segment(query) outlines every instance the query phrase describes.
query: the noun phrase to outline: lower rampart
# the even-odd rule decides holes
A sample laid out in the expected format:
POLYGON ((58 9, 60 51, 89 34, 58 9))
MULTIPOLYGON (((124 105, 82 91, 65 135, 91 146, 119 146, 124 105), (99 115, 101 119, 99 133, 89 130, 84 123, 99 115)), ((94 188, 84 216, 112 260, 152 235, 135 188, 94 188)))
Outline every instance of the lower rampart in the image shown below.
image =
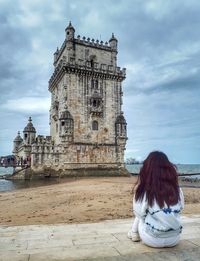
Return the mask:
POLYGON ((22 170, 17 173, 14 173, 11 177, 10 175, 9 179, 24 179, 29 180, 33 179, 52 178, 76 177, 96 177, 101 176, 105 177, 116 176, 130 176, 129 172, 124 168, 123 167, 117 168, 118 167, 110 168, 102 168, 98 167, 94 168, 86 168, 66 169, 55 169, 47 167, 43 167, 43 168, 34 169, 30 168, 27 168, 22 170))

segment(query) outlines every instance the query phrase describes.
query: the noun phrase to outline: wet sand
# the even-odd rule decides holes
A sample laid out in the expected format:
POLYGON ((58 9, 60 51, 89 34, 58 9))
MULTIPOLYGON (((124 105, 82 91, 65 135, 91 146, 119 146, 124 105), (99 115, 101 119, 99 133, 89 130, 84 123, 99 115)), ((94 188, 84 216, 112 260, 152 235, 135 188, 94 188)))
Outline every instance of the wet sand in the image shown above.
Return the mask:
MULTIPOLYGON (((89 222, 96 222, 107 219, 115 219, 132 217, 132 195, 131 191, 137 177, 110 177, 106 178, 101 177, 97 178, 87 178, 70 180, 69 182, 65 181, 64 183, 17 190, 9 192, 4 192, 0 193, 0 225, 17 225, 40 224, 76 223, 89 222)), ((185 199, 185 208, 183 212, 185 214, 200 213, 200 205, 199 188, 183 188, 185 199)))

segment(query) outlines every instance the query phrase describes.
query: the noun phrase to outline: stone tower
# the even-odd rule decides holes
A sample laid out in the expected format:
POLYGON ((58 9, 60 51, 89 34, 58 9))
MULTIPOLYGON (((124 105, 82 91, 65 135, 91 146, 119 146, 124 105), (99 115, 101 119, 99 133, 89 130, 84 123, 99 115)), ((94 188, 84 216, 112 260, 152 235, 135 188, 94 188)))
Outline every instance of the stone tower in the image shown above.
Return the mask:
POLYGON ((30 157, 32 153, 32 146, 36 141, 36 130, 32 123, 32 120, 30 116, 28 122, 23 131, 23 139, 20 135, 20 132, 18 132, 18 134, 16 138, 14 139, 13 144, 13 153, 17 160, 18 159, 27 159, 27 157, 30 157))
POLYGON ((26 127, 25 127, 23 131, 24 137, 23 136, 24 144, 29 145, 30 145, 35 142, 36 132, 35 127, 33 126, 31 117, 29 117, 29 121, 26 127))
POLYGON ((75 29, 70 22, 65 30, 66 34, 65 40, 60 49, 58 47, 54 55, 54 72, 49 81, 49 90, 51 94, 50 123, 50 129, 51 141, 53 145, 53 151, 51 146, 51 163, 45 164, 52 168, 57 169, 62 169, 66 174, 76 171, 83 171, 83 168, 88 174, 101 173, 119 174, 123 171, 124 165, 124 152, 127 138, 126 127, 126 121, 123 115, 122 108, 122 83, 126 76, 126 72, 125 68, 121 69, 117 64, 118 42, 113 33, 109 43, 105 42, 83 37, 81 40, 80 36, 75 37, 75 29))
POLYGON ((12 151, 15 156, 19 155, 18 154, 18 150, 23 141, 22 136, 21 138, 20 133, 18 130, 18 133, 16 137, 13 142, 13 151, 12 151))

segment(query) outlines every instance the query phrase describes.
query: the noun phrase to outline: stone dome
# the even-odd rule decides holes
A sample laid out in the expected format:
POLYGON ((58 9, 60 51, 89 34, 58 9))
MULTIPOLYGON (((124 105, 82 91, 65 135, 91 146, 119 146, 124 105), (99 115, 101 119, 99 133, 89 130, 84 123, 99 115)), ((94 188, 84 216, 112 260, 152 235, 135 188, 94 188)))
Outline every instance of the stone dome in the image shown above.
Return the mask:
POLYGON ((16 142, 21 143, 23 140, 21 136, 20 137, 20 132, 18 132, 18 134, 14 140, 14 142, 16 142))
POLYGON ((64 111, 60 113, 60 119, 59 117, 60 120, 65 119, 73 119, 73 118, 69 111, 67 110, 64 111))
POLYGON ((118 117, 117 115, 116 123, 119 124, 127 124, 125 119, 122 112, 118 117))
POLYGON ((114 33, 112 33, 112 37, 110 38, 109 42, 114 41, 118 42, 116 41, 118 41, 116 37, 115 38, 114 33))
POLYGON ((29 117, 29 121, 27 125, 24 129, 23 132, 31 132, 36 133, 36 130, 32 123, 32 121, 31 117, 29 117))
POLYGON ((75 30, 71 23, 71 21, 70 21, 68 26, 67 26, 65 30, 73 30, 75 33, 75 30))

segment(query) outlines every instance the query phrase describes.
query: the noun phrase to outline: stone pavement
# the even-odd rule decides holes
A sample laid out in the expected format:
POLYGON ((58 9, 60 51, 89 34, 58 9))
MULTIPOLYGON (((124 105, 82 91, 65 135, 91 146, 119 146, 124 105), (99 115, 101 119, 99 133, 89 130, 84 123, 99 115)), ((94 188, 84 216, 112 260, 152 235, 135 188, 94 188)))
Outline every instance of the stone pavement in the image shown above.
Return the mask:
POLYGON ((141 242, 135 243, 127 238, 127 232, 130 228, 133 219, 111 220, 98 223, 81 224, 38 225, 20 226, 11 227, 7 226, 0 226, 0 261, 28 261, 69 260, 93 260, 98 261, 143 260, 178 260, 180 261, 185 260, 190 261, 195 260, 200 260, 200 215, 182 216, 183 230, 181 241, 176 247, 159 249, 151 248, 144 245, 141 242))

